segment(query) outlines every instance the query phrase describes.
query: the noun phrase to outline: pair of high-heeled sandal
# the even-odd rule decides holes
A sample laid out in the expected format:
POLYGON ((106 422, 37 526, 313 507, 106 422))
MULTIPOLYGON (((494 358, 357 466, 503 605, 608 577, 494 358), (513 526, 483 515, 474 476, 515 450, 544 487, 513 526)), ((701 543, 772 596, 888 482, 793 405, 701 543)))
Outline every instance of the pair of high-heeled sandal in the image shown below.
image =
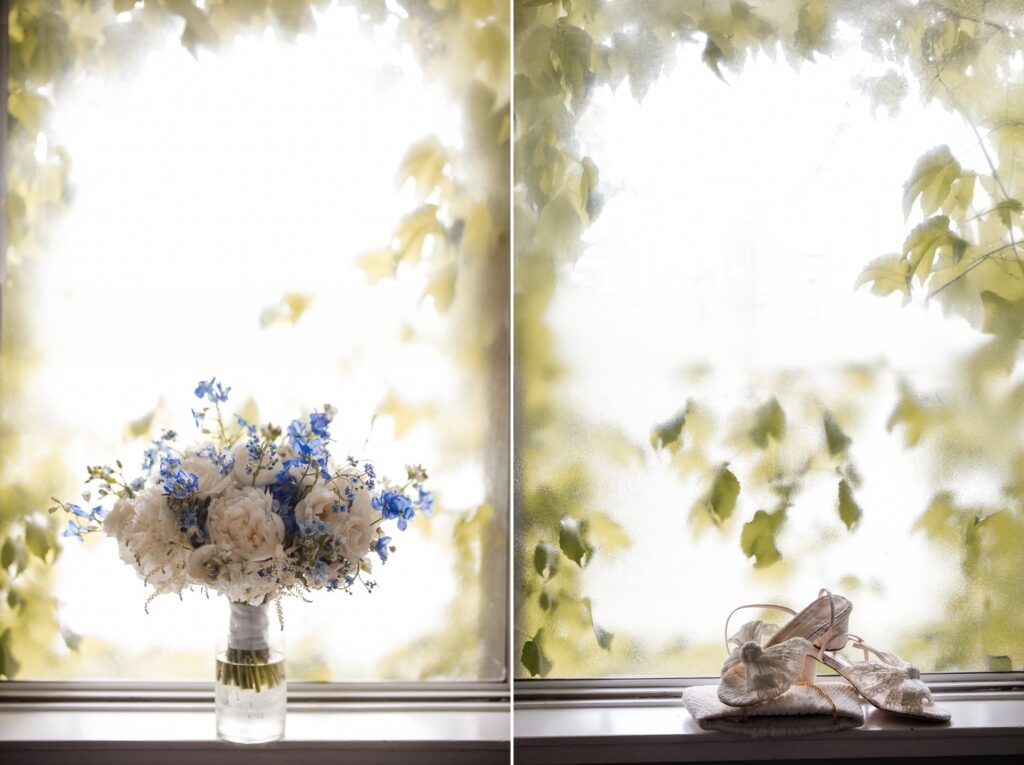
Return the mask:
POLYGON ((726 621, 726 641, 731 654, 723 666, 717 695, 722 703, 735 707, 749 707, 779 696, 796 683, 814 683, 817 663, 821 662, 843 677, 873 706, 894 713, 935 721, 949 721, 950 713, 934 704, 931 692, 921 679, 919 669, 893 654, 875 649, 848 631, 852 603, 844 597, 822 590, 816 600, 798 613, 788 607, 771 604, 751 604, 734 609, 726 621), (747 608, 778 609, 794 616, 782 628, 759 620, 745 623, 735 635, 729 636, 729 623, 735 612, 747 608), (864 652, 864 661, 851 662, 839 653, 848 643, 864 652))

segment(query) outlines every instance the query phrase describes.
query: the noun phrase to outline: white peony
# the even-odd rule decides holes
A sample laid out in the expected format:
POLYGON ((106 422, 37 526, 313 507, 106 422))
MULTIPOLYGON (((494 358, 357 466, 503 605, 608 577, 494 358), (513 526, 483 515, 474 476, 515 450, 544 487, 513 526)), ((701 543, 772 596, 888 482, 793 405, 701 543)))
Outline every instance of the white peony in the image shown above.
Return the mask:
POLYGON ((135 568, 140 577, 153 586, 157 593, 179 591, 188 585, 185 572, 191 550, 185 543, 176 518, 167 503, 167 496, 155 488, 149 488, 137 494, 135 500, 120 500, 112 512, 118 511, 108 530, 118 539, 120 556, 122 560, 135 568))
POLYGON ((223 551, 229 551, 246 560, 263 560, 272 557, 284 538, 284 525, 282 519, 272 511, 273 501, 272 496, 262 489, 251 486, 238 487, 232 486, 219 498, 213 500, 208 512, 207 525, 211 541, 223 551))
POLYGON ((135 502, 133 499, 119 498, 113 508, 106 516, 103 521, 103 526, 106 536, 115 538, 119 541, 122 539, 126 525, 130 524, 135 514, 135 502))
POLYGON ((233 478, 231 470, 226 474, 221 473, 219 466, 206 457, 200 455, 190 449, 181 460, 182 469, 196 476, 199 484, 199 496, 217 497, 233 483, 233 478))

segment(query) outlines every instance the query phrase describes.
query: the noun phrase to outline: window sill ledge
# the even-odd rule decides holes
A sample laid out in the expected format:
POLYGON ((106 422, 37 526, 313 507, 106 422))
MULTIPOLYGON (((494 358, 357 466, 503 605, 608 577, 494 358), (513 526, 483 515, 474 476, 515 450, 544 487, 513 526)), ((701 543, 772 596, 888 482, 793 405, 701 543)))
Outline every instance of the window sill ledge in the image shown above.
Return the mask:
POLYGON ((531 702, 515 706, 515 750, 518 763, 576 765, 583 763, 660 763, 711 760, 769 761, 774 760, 937 757, 943 756, 974 757, 1024 753, 1024 692, 984 694, 937 694, 935 700, 954 715, 950 724, 937 726, 891 715, 869 707, 862 728, 826 734, 776 739, 750 738, 701 730, 679 702, 621 701, 531 702))
POLYGON ((453 702, 444 704, 406 702, 393 704, 344 703, 290 703, 284 741, 269 744, 243 746, 216 740, 212 703, 182 703, 134 704, 56 703, 0 704, 0 761, 24 763, 138 763, 142 758, 148 765, 179 764, 184 760, 216 764, 308 763, 342 761, 378 764, 405 763, 507 763, 510 755, 508 703, 453 702))

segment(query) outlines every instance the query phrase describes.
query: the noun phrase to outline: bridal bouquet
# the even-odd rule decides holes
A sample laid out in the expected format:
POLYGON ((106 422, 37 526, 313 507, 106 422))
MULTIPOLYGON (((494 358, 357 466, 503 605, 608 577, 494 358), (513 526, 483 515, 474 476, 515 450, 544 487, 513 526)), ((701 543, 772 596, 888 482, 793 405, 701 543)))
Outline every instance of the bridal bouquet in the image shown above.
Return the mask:
POLYGON ((117 540, 121 556, 154 591, 151 597, 196 586, 220 592, 233 602, 258 606, 288 593, 298 594, 316 589, 348 590, 358 582, 371 590, 372 553, 386 563, 393 539, 383 531, 383 522, 394 521, 401 531, 418 512, 431 513, 434 500, 423 484, 427 476, 421 466, 407 466, 407 478, 400 486, 376 475, 372 464, 349 456, 339 464, 331 458, 329 429, 335 410, 330 406, 293 421, 287 428, 249 423, 239 416, 227 423, 221 408, 231 390, 214 379, 200 382, 194 393, 207 404, 192 415, 205 440, 186 446, 177 446, 177 433, 166 430, 145 452, 141 476, 127 480, 122 464, 88 467, 89 483, 98 484, 99 503, 89 509, 91 492, 82 494, 88 506, 58 501, 50 512, 62 509, 72 515, 64 535, 78 537, 101 530, 117 540), (103 504, 108 499, 115 500, 108 513, 103 504))

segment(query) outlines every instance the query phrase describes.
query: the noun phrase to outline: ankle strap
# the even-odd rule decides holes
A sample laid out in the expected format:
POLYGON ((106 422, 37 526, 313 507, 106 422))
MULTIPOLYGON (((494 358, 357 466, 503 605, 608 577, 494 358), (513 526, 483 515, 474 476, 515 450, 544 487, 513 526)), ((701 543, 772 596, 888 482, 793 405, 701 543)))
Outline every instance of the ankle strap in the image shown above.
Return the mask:
POLYGON ((797 612, 788 607, 776 604, 746 604, 738 607, 732 610, 727 617, 724 630, 724 635, 727 653, 729 650, 729 624, 732 618, 738 611, 746 609, 755 608, 770 609, 783 611, 795 616, 797 612))

